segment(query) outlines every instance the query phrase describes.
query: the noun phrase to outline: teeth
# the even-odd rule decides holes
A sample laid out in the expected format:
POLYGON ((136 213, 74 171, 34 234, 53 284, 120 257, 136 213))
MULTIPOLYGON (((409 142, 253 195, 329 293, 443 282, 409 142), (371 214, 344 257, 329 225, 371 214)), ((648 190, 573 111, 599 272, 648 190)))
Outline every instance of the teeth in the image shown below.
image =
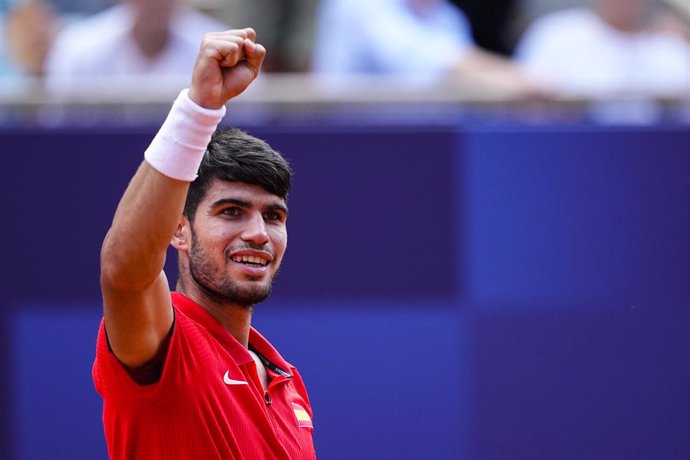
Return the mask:
POLYGON ((268 261, 265 259, 260 257, 244 255, 245 256, 237 256, 232 258, 233 262, 244 263, 248 263, 260 265, 267 265, 268 261))

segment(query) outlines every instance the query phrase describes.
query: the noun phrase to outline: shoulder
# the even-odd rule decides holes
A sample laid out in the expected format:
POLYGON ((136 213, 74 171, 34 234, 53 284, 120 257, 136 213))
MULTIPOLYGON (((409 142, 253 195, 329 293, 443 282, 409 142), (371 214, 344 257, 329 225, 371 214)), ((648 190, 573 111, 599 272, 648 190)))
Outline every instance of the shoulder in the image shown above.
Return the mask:
POLYGON ((526 34, 542 34, 557 38, 560 36, 574 34, 582 34, 594 28, 598 28, 601 22, 596 15, 590 8, 580 7, 553 12, 545 15, 534 20, 526 32, 526 34))
POLYGON ((152 395, 159 392, 161 388, 180 385, 185 379, 187 372, 196 363, 200 361, 199 356, 208 356, 212 340, 203 327, 191 319, 178 309, 174 307, 175 319, 169 335, 161 352, 150 362, 138 369, 129 369, 120 362, 112 351, 110 347, 104 321, 100 325, 97 342, 96 357, 93 368, 93 379, 99 393, 103 396, 110 396, 119 397, 139 395, 152 395), (147 382, 142 385, 142 380, 147 382))
POLYGON ((572 48, 576 50, 581 48, 593 40, 597 40, 602 28, 601 23, 592 10, 585 8, 572 8, 565 10, 550 13, 539 18, 532 22, 522 35, 516 48, 515 55, 516 59, 523 61, 542 56, 545 52, 548 56, 554 55, 563 59, 567 58, 566 51, 572 48))
POLYGON ((650 64, 647 70, 652 78, 657 81, 665 81, 668 88, 681 92, 686 92, 690 79, 690 46, 683 40, 679 38, 661 33, 649 33, 640 46, 644 48, 644 53, 646 61, 650 64))

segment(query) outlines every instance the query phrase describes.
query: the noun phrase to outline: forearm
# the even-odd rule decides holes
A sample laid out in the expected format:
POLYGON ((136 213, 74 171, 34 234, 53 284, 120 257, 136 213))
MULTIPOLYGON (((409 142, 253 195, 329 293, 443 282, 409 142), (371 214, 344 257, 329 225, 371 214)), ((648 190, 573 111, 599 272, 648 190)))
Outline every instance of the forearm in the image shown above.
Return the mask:
POLYGON ((157 278, 164 265, 167 247, 180 221, 189 184, 194 179, 210 137, 224 114, 224 109, 210 110, 199 107, 191 101, 184 90, 175 102, 165 122, 147 150, 144 161, 130 183, 118 207, 111 227, 104 242, 102 253, 102 267, 104 280, 114 287, 134 290, 144 288, 157 278))
POLYGON ((515 66, 510 59, 494 53, 483 50, 479 48, 475 48, 463 56, 457 64, 457 69, 459 72, 476 73, 493 72, 497 71, 502 72, 514 72, 515 66))
POLYGON ((543 99, 549 97, 550 93, 547 88, 542 87, 539 83, 532 80, 520 65, 509 59, 499 55, 479 49, 475 49, 460 60, 454 70, 455 77, 460 81, 481 90, 489 92, 495 97, 512 98, 510 97, 543 99))

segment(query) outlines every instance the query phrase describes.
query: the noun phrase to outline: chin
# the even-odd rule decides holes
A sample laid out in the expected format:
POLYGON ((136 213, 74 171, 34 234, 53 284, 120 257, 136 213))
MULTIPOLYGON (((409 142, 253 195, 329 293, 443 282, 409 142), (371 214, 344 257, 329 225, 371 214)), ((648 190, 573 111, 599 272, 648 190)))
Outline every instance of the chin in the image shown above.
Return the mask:
POLYGON ((271 290, 271 286, 262 285, 258 286, 244 287, 236 286, 232 289, 226 290, 226 298, 234 303, 246 306, 252 306, 265 300, 270 296, 271 290))

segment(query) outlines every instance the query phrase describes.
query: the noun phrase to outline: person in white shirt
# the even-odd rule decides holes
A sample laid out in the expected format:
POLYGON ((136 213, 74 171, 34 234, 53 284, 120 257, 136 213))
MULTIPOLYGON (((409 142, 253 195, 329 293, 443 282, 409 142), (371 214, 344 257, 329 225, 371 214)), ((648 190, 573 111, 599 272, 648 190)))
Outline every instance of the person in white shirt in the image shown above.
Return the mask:
POLYGON ((84 81, 95 82, 101 80, 111 82, 120 78, 148 78, 153 83, 168 79, 186 78, 193 68, 200 41, 206 33, 228 29, 225 24, 184 6, 177 0, 122 0, 119 4, 74 23, 60 33, 47 58, 46 71, 46 83, 49 90, 78 91, 84 81))
POLYGON ((671 96, 686 93, 690 90, 690 47, 679 38, 650 29, 646 13, 651 0, 593 0, 592 7, 573 8, 548 14, 536 20, 526 31, 519 42, 514 56, 532 76, 558 92, 587 97, 606 97, 629 94, 653 96, 671 96))
POLYGON ((473 48, 470 25, 465 16, 459 9, 443 1, 425 2, 410 2, 406 0, 382 0, 371 2, 364 0, 323 0, 318 21, 313 66, 317 73, 339 74, 366 73, 400 75, 411 80, 423 82, 436 79, 451 70, 461 58, 473 48))

